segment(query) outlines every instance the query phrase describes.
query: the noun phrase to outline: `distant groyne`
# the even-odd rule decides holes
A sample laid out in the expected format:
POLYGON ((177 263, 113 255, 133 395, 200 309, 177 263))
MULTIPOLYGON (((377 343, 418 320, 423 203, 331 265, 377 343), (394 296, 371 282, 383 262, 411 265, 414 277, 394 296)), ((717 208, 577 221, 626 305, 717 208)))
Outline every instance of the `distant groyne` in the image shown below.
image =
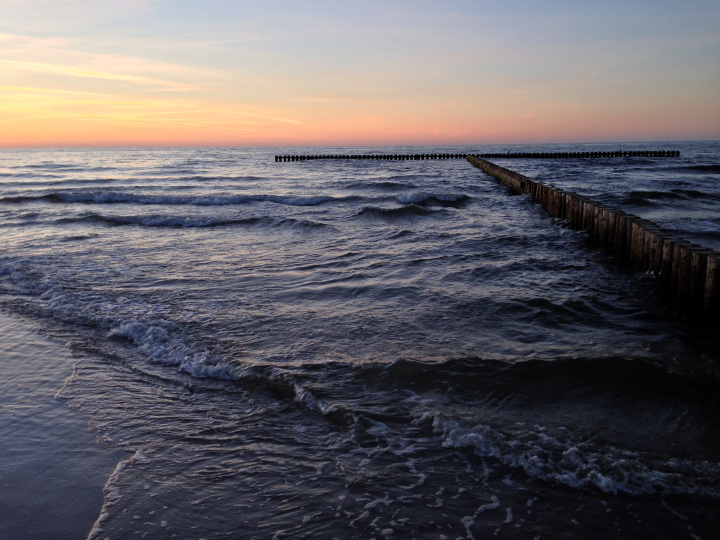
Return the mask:
MULTIPOLYGON (((471 154, 480 158, 491 159, 501 158, 530 159, 591 159, 625 157, 678 157, 681 152, 666 150, 638 151, 619 151, 587 152, 533 153, 499 153, 471 154)), ((289 162, 323 160, 378 160, 405 161, 461 159, 467 159, 470 154, 460 153, 442 153, 438 154, 340 154, 276 155, 275 162, 289 162)))
POLYGON ((650 272, 658 276, 665 289, 675 297, 683 308, 692 313, 710 315, 716 323, 720 317, 720 253, 707 249, 678 237, 671 232, 650 221, 594 201, 578 194, 536 181, 488 161, 478 155, 468 155, 468 161, 499 181, 515 194, 528 194, 552 216, 565 220, 571 227, 588 232, 596 237, 600 245, 631 264, 637 271, 650 272))

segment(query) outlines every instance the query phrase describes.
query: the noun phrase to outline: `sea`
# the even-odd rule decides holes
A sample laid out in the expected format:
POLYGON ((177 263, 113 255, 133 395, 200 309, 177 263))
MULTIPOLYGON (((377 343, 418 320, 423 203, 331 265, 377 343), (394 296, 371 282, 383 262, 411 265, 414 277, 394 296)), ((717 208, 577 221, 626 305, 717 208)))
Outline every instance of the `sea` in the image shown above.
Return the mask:
POLYGON ((680 150, 674 158, 496 159, 491 161, 540 181, 577 192, 651 220, 700 245, 720 251, 720 141, 656 143, 424 147, 100 149, 0 150, 0 377, 8 389, 0 399, 0 491, 19 508, 33 506, 22 486, 44 473, 40 465, 9 482, 33 451, 55 461, 56 470, 81 474, 79 482, 43 481, 45 504, 3 514, 0 538, 30 538, 30 525, 52 516, 57 529, 45 538, 427 539, 716 538, 720 520, 720 343, 717 326, 680 311, 653 275, 636 272, 600 248, 593 238, 548 215, 525 195, 513 196, 495 180, 463 159, 414 161, 328 160, 275 163, 276 154, 375 154, 680 150), (79 530, 65 531, 72 505, 86 509, 79 530), (91 486, 97 484, 95 503, 67 504, 91 486), (55 413, 38 417, 41 402, 55 413))

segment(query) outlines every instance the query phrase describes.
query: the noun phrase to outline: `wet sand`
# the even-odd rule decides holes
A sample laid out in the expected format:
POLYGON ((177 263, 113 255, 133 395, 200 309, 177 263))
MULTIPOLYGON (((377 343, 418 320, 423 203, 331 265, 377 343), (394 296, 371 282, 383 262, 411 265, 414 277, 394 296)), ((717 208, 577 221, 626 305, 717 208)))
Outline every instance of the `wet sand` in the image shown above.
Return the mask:
POLYGON ((0 538, 4 540, 23 539, 79 539, 87 536, 99 514, 103 503, 103 487, 120 458, 119 453, 103 448, 89 431, 86 420, 69 409, 66 404, 55 396, 73 371, 73 366, 77 361, 63 344, 43 336, 30 324, 18 318, 0 313, 0 538))

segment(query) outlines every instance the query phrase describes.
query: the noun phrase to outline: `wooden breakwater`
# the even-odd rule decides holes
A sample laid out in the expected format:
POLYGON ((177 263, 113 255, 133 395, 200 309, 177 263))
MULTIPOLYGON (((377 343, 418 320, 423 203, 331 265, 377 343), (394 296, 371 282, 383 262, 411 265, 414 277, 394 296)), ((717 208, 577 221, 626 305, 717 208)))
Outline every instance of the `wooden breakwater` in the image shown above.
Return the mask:
POLYGON ((597 202, 573 192, 567 191, 534 180, 495 164, 475 155, 468 155, 468 161, 497 179, 512 192, 518 194, 528 194, 552 216, 565 220, 574 228, 586 231, 596 237, 600 245, 631 264, 637 271, 650 272, 658 276, 665 289, 671 292, 683 308, 690 312, 710 316, 716 323, 720 318, 720 253, 702 247, 682 239, 652 222, 597 202))
MULTIPOLYGON (((680 151, 656 150, 630 151, 616 150, 618 151, 590 152, 528 153, 499 153, 471 154, 478 157, 488 159, 504 158, 545 159, 582 159, 628 157, 676 157, 680 156, 680 151)), ((404 161, 462 159, 467 159, 469 154, 463 153, 442 153, 440 154, 330 154, 308 155, 275 155, 275 162, 289 162, 323 160, 379 160, 404 161)))
POLYGON ((287 162, 321 160, 382 160, 386 161, 413 160, 429 160, 466 159, 469 154, 459 153, 448 153, 444 154, 332 154, 310 155, 275 155, 275 162, 287 162))

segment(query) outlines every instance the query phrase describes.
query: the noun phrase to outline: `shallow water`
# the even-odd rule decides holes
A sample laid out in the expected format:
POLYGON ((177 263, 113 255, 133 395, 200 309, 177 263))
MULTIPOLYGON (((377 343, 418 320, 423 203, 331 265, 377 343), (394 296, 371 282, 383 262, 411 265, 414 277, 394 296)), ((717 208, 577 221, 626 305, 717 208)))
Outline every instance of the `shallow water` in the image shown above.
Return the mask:
POLYGON ((95 522, 103 504, 103 488, 116 463, 122 456, 98 445, 84 418, 73 413, 55 396, 73 372, 75 360, 63 343, 53 341, 42 335, 28 322, 0 314, 0 471, 0 538, 46 539, 51 538, 58 540, 84 538, 95 522))
MULTIPOLYGON (((0 154, 0 226, 5 244, 0 258, 0 308, 37 320, 47 333, 68 343, 79 364, 59 397, 89 423, 106 447, 130 451, 112 475, 92 538, 118 538, 136 532, 154 537, 337 538, 513 536, 517 537, 712 537, 720 505, 717 338, 710 330, 689 326, 657 294, 656 279, 626 269, 593 246, 585 235, 554 222, 526 197, 510 197, 498 183, 465 161, 387 162, 323 161, 274 164, 275 149, 5 151, 0 154)), ((717 143, 668 143, 661 147, 681 150, 682 157, 499 163, 528 175, 617 204, 712 246, 720 236, 717 143)), ((343 153, 433 151, 407 148, 344 149, 343 153)), ((505 147, 486 151, 556 151, 554 147, 505 147)))

